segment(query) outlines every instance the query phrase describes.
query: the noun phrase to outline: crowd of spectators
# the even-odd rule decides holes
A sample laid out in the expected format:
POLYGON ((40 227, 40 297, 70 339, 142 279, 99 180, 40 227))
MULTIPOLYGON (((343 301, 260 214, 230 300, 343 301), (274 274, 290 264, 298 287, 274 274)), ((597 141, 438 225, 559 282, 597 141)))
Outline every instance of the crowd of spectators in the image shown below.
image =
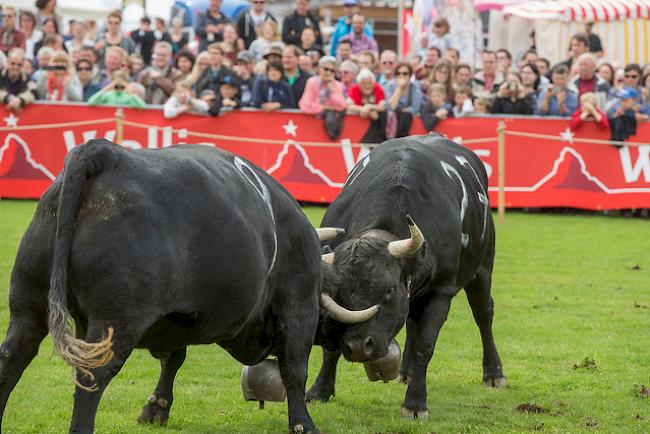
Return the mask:
POLYGON ((161 19, 141 18, 138 29, 124 29, 120 10, 109 13, 101 27, 90 21, 75 20, 68 22, 65 31, 54 0, 36 0, 34 10, 18 10, 9 6, 2 8, 0 36, 0 98, 14 113, 36 100, 69 101, 128 106, 164 105, 164 116, 171 118, 187 112, 214 115, 243 107, 254 107, 266 111, 294 109, 324 117, 329 136, 335 137, 343 113, 353 113, 370 120, 372 125, 363 140, 375 141, 407 134, 417 115, 427 130, 433 130, 438 122, 446 118, 498 114, 572 117, 570 127, 576 129, 589 119, 612 131, 612 139, 624 139, 635 132, 637 123, 650 119, 650 64, 643 67, 633 63, 625 65, 607 61, 607 51, 588 23, 584 33, 575 34, 569 42, 566 60, 553 65, 532 47, 516 59, 506 49, 482 51, 480 69, 461 62, 446 18, 436 19, 431 33, 421 40, 421 49, 403 60, 392 50, 382 50, 374 37, 372 22, 362 14, 355 0, 343 0, 343 12, 330 35, 322 35, 318 16, 309 11, 309 0, 296 0, 294 12, 280 20, 267 11, 267 0, 250 0, 250 7, 232 20, 221 11, 221 0, 210 0, 208 9, 198 14, 192 36, 182 26, 181 18, 172 18, 170 24, 161 19))

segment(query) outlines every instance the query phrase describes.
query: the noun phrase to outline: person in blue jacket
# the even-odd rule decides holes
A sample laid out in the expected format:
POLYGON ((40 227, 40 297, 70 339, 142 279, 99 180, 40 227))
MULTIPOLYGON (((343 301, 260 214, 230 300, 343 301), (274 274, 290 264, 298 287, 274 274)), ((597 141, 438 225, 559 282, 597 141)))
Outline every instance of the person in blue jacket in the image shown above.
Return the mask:
POLYGON ((265 111, 273 111, 281 109, 295 108, 295 102, 291 86, 283 80, 284 73, 281 61, 277 60, 272 60, 268 62, 266 76, 258 78, 254 84, 253 95, 253 103, 254 107, 260 108, 265 111))
MULTIPOLYGON (((336 25, 330 41, 331 42, 330 49, 330 55, 335 57, 339 40, 345 36, 349 35, 353 31, 352 24, 352 16, 360 12, 357 0, 344 0, 343 7, 344 15, 340 17, 336 25)), ((371 38, 373 37, 373 29, 370 22, 366 21, 363 34, 371 38)))

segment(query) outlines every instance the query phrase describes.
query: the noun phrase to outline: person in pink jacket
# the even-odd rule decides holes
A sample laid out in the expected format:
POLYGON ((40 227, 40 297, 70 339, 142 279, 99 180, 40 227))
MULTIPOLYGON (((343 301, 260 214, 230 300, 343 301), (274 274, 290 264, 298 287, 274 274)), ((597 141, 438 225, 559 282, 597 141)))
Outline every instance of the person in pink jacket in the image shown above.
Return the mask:
POLYGON ((347 106, 343 91, 343 85, 336 80, 336 59, 331 56, 324 56, 319 61, 319 70, 318 75, 308 79, 306 83, 304 92, 299 102, 299 107, 302 112, 309 114, 321 114, 324 110, 345 111, 347 106))

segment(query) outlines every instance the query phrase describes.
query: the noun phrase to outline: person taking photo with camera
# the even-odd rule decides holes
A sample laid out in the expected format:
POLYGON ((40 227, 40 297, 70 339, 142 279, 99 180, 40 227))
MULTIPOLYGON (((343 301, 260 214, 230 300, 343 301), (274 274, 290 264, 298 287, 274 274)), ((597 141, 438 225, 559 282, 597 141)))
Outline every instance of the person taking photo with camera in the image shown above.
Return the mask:
POLYGON ((499 88, 498 94, 491 106, 491 113, 496 114, 510 114, 529 115, 533 114, 535 101, 533 96, 528 93, 523 85, 520 74, 516 72, 511 72, 507 74, 507 80, 499 88))
POLYGON ((88 105, 106 105, 125 106, 137 108, 144 108, 146 104, 145 104, 144 100, 130 92, 127 86, 129 82, 128 77, 125 72, 117 70, 111 75, 111 82, 98 92, 93 95, 88 101, 88 105))

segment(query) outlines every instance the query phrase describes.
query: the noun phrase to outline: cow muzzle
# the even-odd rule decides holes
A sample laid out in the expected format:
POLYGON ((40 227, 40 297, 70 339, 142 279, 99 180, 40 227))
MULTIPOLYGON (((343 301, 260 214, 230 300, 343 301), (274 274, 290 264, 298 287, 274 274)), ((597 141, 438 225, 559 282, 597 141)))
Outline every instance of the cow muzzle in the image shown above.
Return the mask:
POLYGON ((364 336, 366 337, 354 338, 347 337, 342 340, 341 350, 346 360, 353 362, 365 362, 377 359, 382 356, 380 349, 375 340, 369 336, 364 336))

